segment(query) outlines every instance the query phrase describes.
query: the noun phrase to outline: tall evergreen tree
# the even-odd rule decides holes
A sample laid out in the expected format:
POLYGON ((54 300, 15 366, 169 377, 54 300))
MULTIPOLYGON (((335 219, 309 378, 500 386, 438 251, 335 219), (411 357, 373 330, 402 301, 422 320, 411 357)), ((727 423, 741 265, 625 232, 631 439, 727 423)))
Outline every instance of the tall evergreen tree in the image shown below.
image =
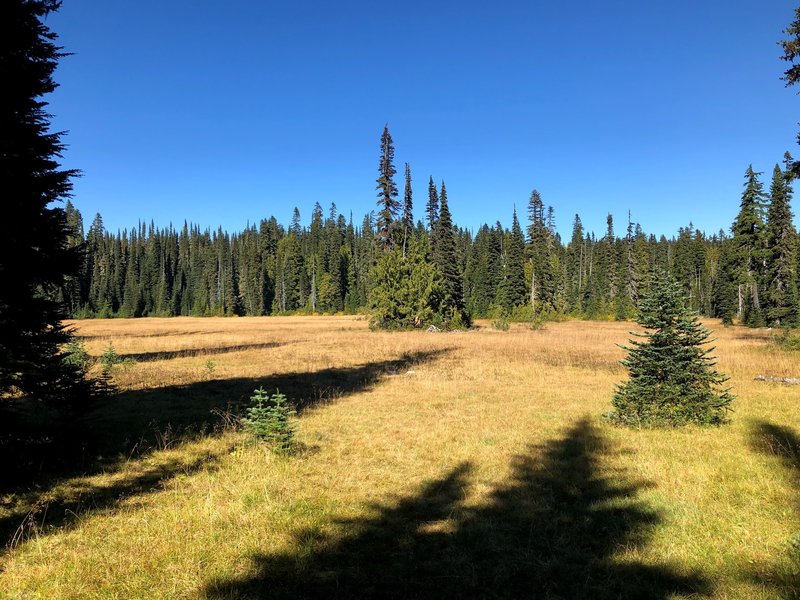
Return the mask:
MULTIPOLYGON (((774 169, 770 192, 770 200, 765 227, 766 283, 767 320, 779 326, 796 323, 798 298, 796 264, 797 260, 797 232, 793 224, 793 217, 790 205, 792 191, 787 174, 777 164, 774 169)), ((792 164, 791 157, 787 154, 786 159, 787 167, 792 164)))
POLYGON ((634 226, 631 220, 631 216, 629 211, 628 216, 628 224, 626 233, 625 244, 626 261, 625 270, 625 291, 627 302, 630 307, 634 307, 638 305, 641 285, 641 279, 639 269, 639 263, 637 259, 634 232, 634 226))
POLYGON ((76 398, 80 392, 71 394, 83 385, 83 374, 64 362, 61 347, 70 337, 62 322, 66 309, 57 296, 67 277, 77 273, 81 264, 79 250, 69 244, 71 231, 63 208, 53 205, 69 196, 76 171, 60 169, 58 160, 64 148, 60 133, 51 132, 47 103, 42 98, 58 87, 52 77, 59 58, 65 55, 55 43, 56 36, 42 21, 61 4, 54 0, 6 0, 0 4, 0 78, 4 88, 0 98, 0 176, 3 180, 5 217, 0 224, 0 383, 0 398, 15 389, 34 398, 61 401, 76 398))
MULTIPOLYGON (((786 83, 787 87, 793 86, 800 81, 800 64, 795 64, 800 56, 800 7, 795 9, 795 18, 791 23, 783 32, 791 37, 786 40, 781 40, 779 43, 783 50, 782 59, 792 64, 784 73, 782 78, 786 83)), ((800 163, 791 162, 787 167, 793 178, 800 177, 800 163)), ((798 144, 800 142, 800 133, 797 137, 798 144)))
POLYGON ((553 236, 547 225, 545 206, 538 190, 534 189, 531 193, 528 204, 528 210, 530 222, 528 226, 528 251, 531 269, 530 292, 531 307, 534 314, 538 313, 544 308, 553 308, 555 296, 555 274, 553 270, 553 236))
POLYGON ((502 268, 498 291, 498 303, 509 315, 513 308, 524 304, 526 300, 526 286, 524 264, 524 237, 515 208, 512 217, 512 227, 506 238, 502 260, 502 268))
POLYGON ((763 263, 763 232, 764 224, 762 216, 764 199, 763 186, 759 179, 760 173, 754 171, 751 164, 746 170, 744 187, 739 212, 732 226, 731 259, 736 264, 735 281, 737 297, 737 315, 749 325, 760 325, 763 321, 760 294, 760 285, 762 281, 763 263))
POLYGON ((414 228, 413 217, 413 204, 411 180, 411 173, 409 164, 405 162, 405 176, 404 195, 402 219, 403 229, 403 255, 405 256, 409 239, 414 228))
POLYGON ((381 139, 381 146, 379 164, 379 176, 377 180, 378 200, 377 204, 379 208, 378 215, 378 232, 380 244, 384 252, 389 251, 394 245, 394 226, 400 206, 397 200, 398 190, 393 178, 396 173, 394 165, 394 148, 392 138, 387 125, 384 129, 381 139))
POLYGON ((432 176, 429 178, 428 197, 428 201, 426 205, 426 214, 428 222, 428 227, 431 232, 434 232, 439 216, 439 199, 437 190, 432 176))
POLYGON ((433 255, 434 261, 442 274, 445 293, 444 308, 446 316, 458 323, 467 324, 468 320, 465 309, 465 303, 463 295, 463 284, 462 275, 459 270, 460 260, 451 215, 449 209, 445 184, 443 180, 440 195, 440 210, 435 229, 433 255))

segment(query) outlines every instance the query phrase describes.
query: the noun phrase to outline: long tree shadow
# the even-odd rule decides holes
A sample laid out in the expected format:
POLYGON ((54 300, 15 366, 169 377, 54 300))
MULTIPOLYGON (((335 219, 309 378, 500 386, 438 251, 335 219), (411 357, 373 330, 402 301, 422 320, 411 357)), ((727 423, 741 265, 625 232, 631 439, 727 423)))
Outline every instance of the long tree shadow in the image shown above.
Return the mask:
MULTIPOLYGON (((800 512, 800 436, 791 428, 763 421, 755 422, 751 432, 751 446, 757 451, 765 455, 779 458, 786 476, 790 479, 798 495, 788 500, 793 503, 796 511, 800 512)), ((800 599, 800 532, 793 539, 793 543, 787 545, 788 559, 778 567, 766 572, 763 569, 753 574, 752 578, 760 584, 771 589, 782 598, 800 599)))
POLYGON ((136 353, 119 354, 121 359, 130 359, 139 362, 147 362, 202 356, 210 356, 243 351, 249 350, 270 349, 285 345, 285 343, 269 342, 265 343, 258 343, 240 344, 216 347, 206 347, 136 353))
POLYGON ((644 544, 659 521, 657 514, 635 498, 643 484, 626 482, 602 474, 597 465, 605 444, 589 421, 584 419, 562 437, 517 458, 510 483, 494 491, 485 505, 471 508, 464 503, 472 466, 465 462, 440 479, 430 482, 417 495, 403 499, 392 506, 376 506, 374 518, 339 522, 340 535, 327 535, 312 531, 297 532, 297 547, 304 547, 304 552, 253 556, 253 575, 208 583, 205 593, 208 598, 595 598, 666 598, 676 593, 708 594, 710 584, 697 574, 680 574, 672 568, 616 561, 616 552, 644 544))
POLYGON ((131 457, 142 458, 156 450, 222 432, 227 424, 234 423, 256 387, 263 387, 268 391, 280 390, 294 403, 300 413, 345 396, 367 390, 384 378, 406 372, 410 366, 433 360, 449 349, 407 353, 395 359, 372 362, 357 366, 278 374, 262 378, 242 378, 206 381, 146 390, 125 391, 113 396, 79 420, 64 424, 49 418, 47 426, 34 419, 24 419, 12 411, 0 417, 0 546, 11 539, 33 509, 47 503, 46 518, 49 526, 61 526, 77 511, 102 509, 116 503, 118 499, 154 486, 165 478, 213 463, 214 457, 208 457, 200 464, 180 462, 151 465, 147 472, 120 479, 111 485, 93 488, 84 482, 79 495, 72 494, 64 483, 72 479, 100 473, 113 474, 130 465, 131 457))

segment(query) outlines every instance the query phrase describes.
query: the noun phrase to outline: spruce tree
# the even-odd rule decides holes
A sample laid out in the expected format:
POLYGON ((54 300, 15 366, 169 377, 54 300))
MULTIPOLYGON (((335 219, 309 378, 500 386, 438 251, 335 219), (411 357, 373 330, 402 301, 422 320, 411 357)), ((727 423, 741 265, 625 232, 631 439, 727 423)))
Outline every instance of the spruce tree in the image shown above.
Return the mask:
POLYGON ((379 164, 379 176, 377 180, 378 200, 377 204, 379 208, 378 215, 378 228, 379 242, 384 252, 388 252, 394 245, 394 235, 395 223, 400 206, 397 200, 398 190, 393 178, 396 173, 394 165, 394 148, 392 138, 387 125, 384 129, 381 139, 381 146, 379 164))
POLYGON ((15 390, 31 397, 61 403, 77 401, 91 391, 83 378, 83 371, 70 368, 60 347, 70 338, 62 322, 66 308, 57 295, 68 277, 77 273, 81 265, 79 249, 69 244, 71 232, 63 207, 52 205, 69 197, 76 171, 60 169, 58 159, 63 151, 62 134, 51 132, 47 103, 42 98, 58 87, 52 77, 59 58, 65 55, 55 43, 56 36, 42 21, 61 4, 54 0, 4 0, 0 5, 0 80, 4 85, 0 97, 0 176, 3 182, 5 215, 0 226, 0 379, 0 398, 15 390))
MULTIPOLYGON (((796 323, 797 297, 797 287, 796 264, 797 232, 793 224, 793 217, 790 205, 792 190, 786 174, 776 164, 770 191, 770 202, 767 214, 765 230, 766 274, 766 312, 769 323, 780 326, 796 323)), ((786 165, 792 164, 787 152, 786 165)))
POLYGON ((633 333, 638 339, 632 339, 629 346, 624 346, 629 355, 621 362, 629 370, 629 380, 618 386, 612 400, 614 410, 606 415, 612 422, 632 426, 686 425, 692 423, 703 425, 714 425, 723 423, 733 397, 729 390, 722 387, 728 378, 714 369, 716 362, 710 355, 714 348, 703 348, 709 341, 710 333, 686 307, 681 288, 664 270, 657 269, 653 272, 648 293, 641 298, 636 322, 646 329, 643 333, 633 333))

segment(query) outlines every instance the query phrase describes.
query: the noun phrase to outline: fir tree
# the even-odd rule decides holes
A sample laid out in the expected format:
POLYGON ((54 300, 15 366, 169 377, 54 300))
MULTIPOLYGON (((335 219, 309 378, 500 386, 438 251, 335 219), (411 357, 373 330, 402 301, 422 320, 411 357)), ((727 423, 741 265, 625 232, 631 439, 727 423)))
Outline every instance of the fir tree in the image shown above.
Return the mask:
POLYGON ((731 258, 735 264, 735 282, 737 289, 737 314, 747 325, 760 325, 764 321, 761 309, 760 288, 763 266, 763 249, 762 238, 764 225, 762 216, 764 197, 763 187, 759 179, 760 173, 754 171, 751 164, 745 172, 746 181, 739 212, 732 226, 731 258))
POLYGON ((588 259, 588 252, 587 243, 584 237, 584 229, 579 215, 575 214, 571 239, 567 249, 568 257, 567 267, 568 273, 568 302, 573 311, 580 313, 584 310, 584 291, 587 283, 586 266, 588 259))
POLYGON ((534 189, 531 193, 528 205, 528 210, 530 222, 528 226, 528 253, 530 258, 531 268, 530 294, 532 313, 541 312, 543 308, 550 308, 554 307, 555 285, 555 274, 553 270, 553 237, 551 231, 547 228, 546 210, 538 190, 534 189))
POLYGON ((426 205, 426 214, 428 222, 428 227, 431 232, 434 232, 439 216, 439 201, 438 194, 432 175, 429 179, 428 196, 428 201, 426 205))
POLYGON ((621 362, 629 371, 629 380, 618 386, 612 400, 614 410, 606 416, 613 422, 633 426, 683 425, 687 424, 714 425, 723 423, 733 397, 728 389, 721 388, 728 378, 715 370, 716 361, 710 354, 714 348, 703 348, 709 341, 710 333, 686 307, 680 286, 664 270, 656 269, 653 274, 648 292, 640 301, 636 322, 646 329, 643 333, 633 333, 638 339, 630 340, 630 346, 623 347, 628 351, 628 357, 621 362))
MULTIPOLYGON (((792 64, 784 73, 782 78, 786 83, 786 88, 797 84, 800 79, 800 64, 794 64, 800 56, 800 7, 795 9, 795 19, 784 32, 791 38, 779 41, 783 51, 782 59, 792 64)), ((791 162, 787 167, 793 178, 800 177, 800 163, 791 162)), ((797 138, 799 144, 800 142, 800 133, 797 138)))
POLYGON ((378 215, 378 233, 381 246, 384 252, 388 252, 393 246, 394 225, 400 206, 397 200, 398 190, 393 178, 396 173, 394 165, 394 148, 392 138, 386 125, 381 138, 381 148, 379 164, 379 176, 377 180, 378 200, 377 204, 379 208, 378 215))
POLYGON ((53 205, 69 196, 76 171, 60 169, 58 160, 64 148, 60 133, 51 133, 47 103, 42 98, 58 87, 52 77, 59 58, 65 55, 55 43, 56 36, 42 21, 61 4, 55 0, 6 0, 0 4, 0 75, 4 88, 0 98, 0 171, 3 180, 5 217, 0 225, 0 366, 0 398, 15 389, 33 398, 50 400, 64 407, 89 391, 83 371, 66 364, 61 347, 71 338, 61 321, 67 312, 58 295, 68 277, 77 274, 81 264, 80 251, 68 242, 75 231, 69 227, 64 209, 53 205))
POLYGON ((463 282, 459 267, 460 261, 456 239, 448 204, 446 188, 443 180, 440 197, 440 211, 434 234, 433 260, 442 273, 445 291, 444 312, 447 319, 452 321, 455 326, 462 324, 468 324, 463 293, 463 282))
POLYGON ((636 253, 634 232, 634 228, 629 211, 628 216, 628 224, 625 242, 626 249, 625 282, 625 289, 627 301, 630 307, 634 307, 638 305, 641 283, 638 263, 636 253))
MULTIPOLYGON (((792 190, 786 175, 777 164, 773 173, 765 231, 766 271, 766 285, 767 317, 769 322, 779 326, 796 323, 797 297, 796 257, 797 233, 793 224, 793 217, 790 205, 792 190)), ((791 163, 791 157, 786 153, 787 168, 791 163)))
POLYGON ((411 180, 411 173, 409 164, 405 162, 405 174, 404 197, 402 218, 403 230, 403 254, 406 254, 408 241, 414 226, 413 219, 413 204, 411 180))
POLYGON ((498 292, 498 303, 505 311, 509 315, 514 307, 523 305, 526 300, 526 287, 524 265, 524 236, 514 209, 512 217, 512 227, 506 238, 505 249, 503 258, 501 275, 498 292))

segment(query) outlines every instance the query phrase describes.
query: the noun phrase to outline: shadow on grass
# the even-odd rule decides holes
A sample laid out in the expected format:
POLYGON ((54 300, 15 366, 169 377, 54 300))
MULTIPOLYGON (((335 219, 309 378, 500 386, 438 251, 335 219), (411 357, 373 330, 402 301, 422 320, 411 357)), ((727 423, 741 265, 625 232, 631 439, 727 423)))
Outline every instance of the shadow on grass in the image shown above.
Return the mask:
POLYGON ((305 530, 296 534, 297 553, 254 556, 252 575, 209 583, 204 591, 207 598, 502 598, 666 598, 675 593, 708 594, 709 586, 701 576, 681 574, 665 565, 655 566, 615 560, 615 553, 644 544, 659 520, 657 514, 635 498, 643 484, 626 483, 603 475, 598 470, 598 459, 605 446, 596 429, 585 419, 559 438, 516 459, 510 484, 495 490, 484 505, 475 507, 464 504, 472 466, 464 462, 441 479, 429 482, 417 495, 403 499, 391 506, 375 506, 375 517, 339 523, 340 537, 305 530))
POLYGON ((294 403, 299 413, 344 396, 364 391, 386 377, 403 373, 411 366, 432 360, 449 351, 445 349, 428 352, 407 353, 393 360, 377 361, 358 366, 324 369, 319 371, 278 374, 262 378, 244 378, 206 381, 146 390, 127 391, 116 394, 79 420, 64 424, 48 414, 33 415, 10 411, 0 415, 0 548, 11 539, 32 510, 46 506, 46 525, 63 526, 77 510, 102 509, 114 504, 120 498, 156 485, 163 479, 213 463, 214 457, 207 457, 196 465, 179 462, 151 466, 149 471, 93 490, 88 483, 83 485, 77 505, 71 500, 70 483, 73 479, 100 473, 113 474, 130 465, 130 459, 148 456, 155 450, 168 448, 183 442, 221 433, 227 425, 237 422, 241 408, 248 404, 254 389, 260 386, 271 392, 278 389, 294 403))
MULTIPOLYGON (((115 338, 123 337, 126 339, 145 339, 176 336, 183 337, 198 335, 207 336, 227 333, 223 330, 217 330, 183 331, 179 330, 169 331, 157 331, 140 333, 126 332, 123 334, 117 333, 95 334, 83 334, 80 329, 73 329, 73 331, 78 338, 83 341, 106 340, 112 341, 115 338)), ((76 322, 71 325, 76 325, 76 322)))
MULTIPOLYGON (((800 437, 792 428, 761 421, 756 422, 751 432, 751 446, 757 451, 765 455, 779 458, 785 473, 791 480, 797 494, 792 500, 796 511, 800 512, 800 437)), ((800 599, 800 531, 787 544, 786 551, 788 555, 781 564, 770 572, 759 571, 753 575, 753 579, 762 585, 772 590, 782 598, 800 599)))
POLYGON ((275 348, 284 345, 283 343, 256 343, 232 345, 228 346, 199 348, 189 348, 185 349, 123 354, 119 355, 121 359, 131 359, 138 362, 147 362, 202 356, 210 356, 243 351, 275 348))

